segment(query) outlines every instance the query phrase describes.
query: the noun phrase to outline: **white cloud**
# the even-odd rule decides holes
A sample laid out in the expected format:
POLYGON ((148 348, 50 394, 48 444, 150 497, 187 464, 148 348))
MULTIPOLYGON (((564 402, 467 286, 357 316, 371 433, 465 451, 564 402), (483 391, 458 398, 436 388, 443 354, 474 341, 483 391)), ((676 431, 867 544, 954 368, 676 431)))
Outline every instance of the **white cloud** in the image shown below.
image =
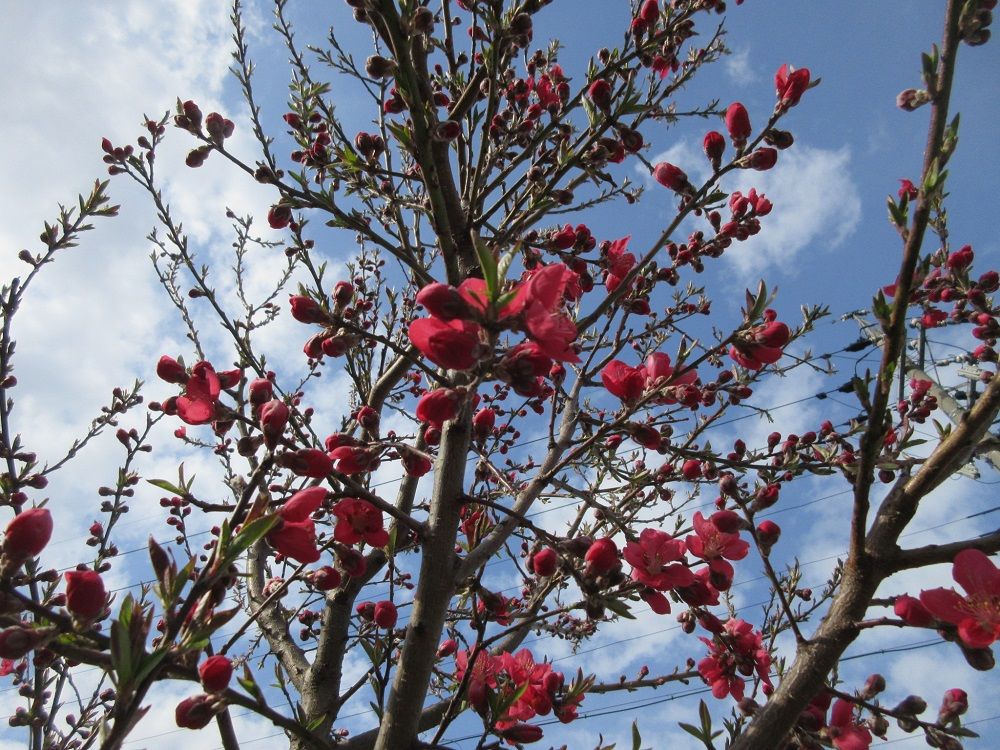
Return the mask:
POLYGON ((776 168, 767 172, 742 171, 734 184, 726 187, 746 191, 753 187, 768 197, 774 205, 772 213, 761 220, 762 228, 759 234, 731 247, 724 256, 734 262, 742 272, 758 274, 769 268, 781 269, 787 273, 796 273, 801 266, 799 255, 803 250, 809 253, 825 251, 837 247, 853 233, 861 219, 861 204, 858 189, 850 174, 851 152, 847 147, 833 150, 797 144, 781 153, 776 168))
POLYGON ((723 65, 723 69, 732 82, 740 86, 746 86, 758 80, 759 77, 754 70, 750 62, 750 47, 744 47, 733 51, 729 56, 724 58, 723 65))
MULTIPOLYGON (((855 231, 861 219, 861 204, 859 190, 851 172, 851 150, 845 146, 835 150, 813 147, 800 142, 780 153, 777 165, 770 171, 738 170, 733 177, 722 179, 721 188, 730 193, 737 189, 745 194, 751 187, 766 195, 773 204, 773 211, 761 220, 761 232, 745 241, 734 243, 723 256, 741 272, 735 283, 745 285, 745 276, 758 277, 777 270, 794 276, 803 265, 800 254, 828 251, 839 246, 855 231)), ((696 185, 710 177, 709 165, 703 154, 690 143, 684 141, 673 145, 652 159, 654 163, 664 161, 675 164, 685 171, 696 185)), ((705 221, 698 219, 698 223, 688 220, 676 236, 682 236, 694 228, 706 229, 705 221)), ((642 170, 648 182, 653 179, 642 170)))

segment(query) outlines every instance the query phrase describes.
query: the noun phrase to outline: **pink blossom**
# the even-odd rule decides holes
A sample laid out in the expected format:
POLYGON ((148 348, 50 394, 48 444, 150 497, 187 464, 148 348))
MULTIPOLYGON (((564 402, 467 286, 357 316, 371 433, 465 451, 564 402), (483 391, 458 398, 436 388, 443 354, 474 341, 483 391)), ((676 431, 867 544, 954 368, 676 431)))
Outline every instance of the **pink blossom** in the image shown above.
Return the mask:
POLYGON ((216 406, 221 390, 219 377, 209 362, 202 361, 195 364, 186 383, 185 393, 176 399, 176 407, 177 415, 188 424, 195 425, 205 424, 214 420, 216 415, 216 406))
POLYGON ((688 586, 695 582, 694 575, 683 563, 686 546, 683 541, 675 538, 665 532, 646 527, 641 533, 638 542, 630 542, 625 546, 623 554, 626 561, 633 567, 632 578, 637 581, 651 588, 662 591, 682 586, 688 586))
POLYGON ((339 501, 334 507, 332 511, 337 520, 334 532, 335 541, 345 544, 352 545, 363 541, 373 547, 383 547, 388 544, 389 537, 383 526, 383 518, 382 511, 366 501, 352 498, 346 498, 339 501))
POLYGON ((868 729, 855 722, 853 716, 853 706, 849 701, 837 700, 833 706, 828 727, 828 732, 837 750, 868 750, 872 741, 872 737, 868 729))
POLYGON ((954 559, 953 578, 967 593, 964 598, 953 589, 939 588, 921 592, 920 601, 937 619, 957 626, 958 635, 965 644, 972 648, 987 648, 1000 637, 1000 571, 983 552, 971 548, 958 553, 954 559))

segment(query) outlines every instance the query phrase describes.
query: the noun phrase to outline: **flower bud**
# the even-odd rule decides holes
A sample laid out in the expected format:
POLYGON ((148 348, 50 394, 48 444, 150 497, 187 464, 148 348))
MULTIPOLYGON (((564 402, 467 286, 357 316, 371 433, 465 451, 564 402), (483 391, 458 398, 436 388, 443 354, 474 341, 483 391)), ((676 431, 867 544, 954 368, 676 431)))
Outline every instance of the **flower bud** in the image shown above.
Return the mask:
POLYGON ((185 384, 188 378, 186 371, 175 359, 167 355, 162 355, 158 361, 156 369, 157 376, 168 383, 179 384, 185 384))
POLYGON ((102 580, 99 574, 92 570, 72 570, 65 573, 66 585, 67 609, 74 615, 82 620, 91 620, 96 618, 104 611, 107 601, 107 594, 102 580))
POLYGON ((32 508, 19 514, 9 522, 5 531, 3 543, 3 553, 12 561, 23 561, 36 556, 43 550, 50 540, 53 529, 53 524, 50 512, 45 508, 32 508))
POLYGON ((895 707, 894 712, 912 715, 917 715, 923 713, 927 707, 926 701, 919 696, 915 695, 910 695, 905 698, 895 707))
POLYGON ((233 673, 233 664, 226 656, 216 655, 210 657, 200 664, 198 668, 199 679, 207 692, 216 693, 224 691, 230 683, 233 673))
POLYGON ((15 625, 0 631, 0 658, 14 660, 20 659, 47 640, 51 633, 51 629, 45 629, 25 627, 15 625))
POLYGON ((531 559, 531 568, 537 576, 544 577, 548 577, 554 574, 557 570, 559 561, 558 554, 555 550, 550 547, 544 547, 533 555, 531 559))
POLYGON ((870 700, 886 689, 886 679, 880 674, 876 673, 868 677, 861 692, 861 697, 865 700, 870 700))
POLYGON ((608 573, 619 564, 619 559, 617 546, 609 536, 594 541, 587 550, 584 558, 587 565, 587 574, 594 576, 599 576, 608 573))
POLYGON ((454 639, 447 639, 441 643, 437 651, 437 658, 443 658, 450 656, 456 652, 458 648, 458 642, 454 639))
POLYGON ((674 165, 666 162, 661 162, 654 167, 653 175, 655 180, 665 187, 676 192, 681 192, 687 189, 689 185, 687 176, 681 169, 674 165))
POLYGON ((392 601, 385 600, 379 602, 374 605, 373 620, 378 627, 388 630, 394 628, 398 619, 398 611, 392 601))
POLYGON ((352 301, 355 291, 353 285, 345 281, 338 281, 335 285, 332 296, 335 303, 338 308, 346 307, 352 301))
POLYGON ((290 206, 282 204, 276 204, 270 208, 267 215, 267 219, 269 226, 273 229, 282 229, 286 227, 291 223, 292 217, 292 211, 290 206))
POLYGON ((205 694, 199 694, 182 700, 175 709, 175 721, 178 727, 190 729, 202 729, 210 723, 218 712, 215 702, 212 696, 205 694))
POLYGON ((764 551, 768 552, 778 540, 780 538, 781 530, 777 524, 769 520, 764 520, 757 526, 757 537, 760 544, 764 551))
POLYGON ((740 102, 735 102, 729 105, 725 114, 725 121, 726 127, 730 135, 734 142, 739 143, 745 142, 752 132, 751 124, 747 110, 740 102))
POLYGON ((334 568, 330 566, 324 566, 306 576, 308 580, 318 591, 327 591, 335 589, 340 585, 342 578, 339 572, 334 568))
POLYGON ((776 149, 767 147, 757 149, 751 153, 745 162, 747 167, 760 171, 765 171, 769 170, 775 166, 778 154, 776 149))
POLYGON ((372 55, 367 58, 365 65, 366 74, 371 78, 377 80, 381 80, 393 73, 396 67, 394 62, 379 55, 372 55))
POLYGON ((305 324, 309 324, 320 323, 325 319, 325 315, 321 307, 316 301, 309 297, 301 295, 294 295, 290 297, 291 313, 294 319, 305 324))
POLYGON ((715 169, 718 167, 725 148, 725 140, 721 133, 714 131, 710 131, 704 136, 703 145, 703 150, 715 169))
POLYGON ((499 732, 499 735, 512 743, 531 743, 540 740, 543 736, 543 730, 539 727, 534 725, 522 723, 518 723, 499 732))
POLYGON ((269 449, 273 450, 279 444, 290 414, 289 409, 283 401, 276 399, 272 399, 261 407, 259 414, 259 419, 265 443, 269 449))

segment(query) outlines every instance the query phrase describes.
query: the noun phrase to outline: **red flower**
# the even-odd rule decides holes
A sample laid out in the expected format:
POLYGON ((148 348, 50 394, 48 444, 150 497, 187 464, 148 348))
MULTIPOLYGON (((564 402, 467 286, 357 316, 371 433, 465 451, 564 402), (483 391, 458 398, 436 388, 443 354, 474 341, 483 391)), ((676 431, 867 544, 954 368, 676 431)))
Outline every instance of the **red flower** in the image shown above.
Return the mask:
POLYGON ((427 474, 432 468, 432 459, 426 454, 406 446, 400 446, 399 451, 402 465, 405 473, 409 476, 421 477, 427 474))
POLYGON ((578 277, 562 263, 550 265, 533 272, 527 281, 521 284, 522 293, 517 296, 523 303, 522 314, 526 332, 552 360, 576 363, 580 360, 571 345, 577 338, 576 324, 561 308, 570 283, 578 277))
POLYGON ((257 378, 248 383, 248 399, 252 405, 259 406, 273 399, 273 385, 272 381, 266 378, 257 378))
POLYGON ((700 512, 696 512, 693 517, 693 525, 695 534, 687 536, 685 541, 688 550, 695 556, 705 560, 724 558, 730 560, 739 560, 745 558, 749 551, 749 543, 741 538, 738 533, 724 533, 712 522, 704 518, 700 512))
POLYGON ((73 570, 65 573, 66 583, 66 606, 69 611, 82 620, 90 620, 96 618, 104 611, 107 601, 107 594, 102 580, 99 574, 92 570, 73 570))
POLYGON ((782 322, 776 320, 765 324, 755 329, 753 336, 756 343, 764 347, 781 348, 787 344, 790 338, 790 331, 787 325, 782 322))
POLYGON ((868 729, 856 723, 853 717, 853 704, 848 701, 838 699, 833 706, 828 727, 828 732, 837 750, 868 750, 872 741, 871 735, 868 729))
POLYGON ((389 535, 383 527, 383 518, 382 511, 366 501, 352 498, 346 498, 339 501, 334 507, 332 511, 337 520, 334 532, 334 539, 343 544, 352 545, 363 541, 373 547, 383 547, 389 543, 389 535))
POLYGON ((919 627, 926 627, 931 625, 934 621, 934 617, 926 607, 916 598, 905 594, 897 597, 894 603, 894 613, 903 620, 906 624, 919 627))
POLYGON ((176 400, 176 413, 185 422, 192 425, 206 424, 214 420, 216 413, 216 406, 221 390, 221 386, 219 378, 211 364, 205 361, 200 361, 192 367, 190 376, 187 380, 184 395, 178 396, 176 400))
POLYGON ((713 696, 719 699, 731 694, 737 701, 743 698, 745 681, 741 675, 746 664, 752 664, 763 683, 767 686, 771 685, 769 674, 771 661, 770 655, 764 646, 762 635, 754 630, 750 624, 742 620, 732 618, 726 621, 721 633, 716 634, 713 640, 700 638, 710 649, 710 655, 698 663, 698 670, 704 681, 711 686, 713 696))
POLYGON ((689 185, 687 176, 681 169, 674 165, 666 162, 662 162, 654 166, 653 176, 655 180, 665 187, 676 192, 681 192, 687 189, 689 185))
POLYGON ((212 696, 205 694, 199 694, 182 700, 175 709, 175 720, 178 727, 192 729, 202 729, 208 725, 219 711, 212 696))
POLYGON ((688 481, 694 481, 703 477, 703 469, 701 461, 694 459, 688 459, 682 464, 681 471, 682 476, 688 481))
POLYGON ((232 662, 224 655, 216 655, 210 657, 199 665, 198 670, 200 681, 207 692, 216 693, 224 691, 228 686, 231 680, 233 672, 232 662))
POLYGON ((938 717, 939 722, 947 724, 966 712, 968 708, 968 697, 967 692, 961 689, 956 688, 947 690, 944 694, 938 717))
POLYGON ((416 302, 421 305, 434 317, 445 322, 457 319, 465 319, 471 317, 472 310, 457 288, 441 283, 432 283, 422 288, 416 297, 416 302))
POLYGON ((415 412, 418 419, 434 427, 441 428, 445 422, 454 418, 458 413, 465 395, 461 390, 443 388, 435 390, 423 395, 419 400, 415 412))
POLYGON ((312 563, 320 559, 320 553, 316 544, 315 526, 311 516, 319 508, 326 496, 326 490, 322 487, 311 487, 295 493, 279 510, 280 525, 270 532, 267 537, 268 542, 280 553, 301 563, 312 563))
POLYGON ((601 378, 605 388, 613 395, 627 403, 637 400, 642 394, 646 386, 647 373, 644 366, 632 367, 616 359, 611 361, 602 369, 601 378))
POLYGON ((398 612, 393 602, 387 600, 376 603, 374 606, 373 620, 378 627, 385 629, 392 629, 396 624, 398 617, 398 612))
POLYGON ((641 533, 638 542, 630 542, 625 546, 623 554, 626 561, 633 567, 632 574, 633 579, 653 589, 662 591, 681 586, 689 586, 695 582, 695 577, 683 563, 685 552, 685 545, 683 541, 675 538, 665 532, 646 527, 641 533))
POLYGON ((947 259, 947 268, 952 271, 966 269, 972 264, 974 257, 973 249, 970 245, 966 245, 958 250, 951 253, 947 259))
POLYGON ((441 643, 436 653, 438 658, 445 658, 454 654, 458 648, 458 644, 456 640, 448 638, 441 643))
POLYGON ((898 196, 900 200, 906 199, 911 200, 915 200, 918 195, 918 190, 912 182, 908 179, 899 179, 900 187, 898 191, 898 196))
POLYGON ((365 447, 347 445, 343 445, 328 451, 328 456, 333 462, 333 468, 338 472, 349 475, 363 473, 372 469, 377 466, 378 462, 377 454, 365 447))
POLYGON ((409 329, 409 337, 414 346, 425 356, 440 367, 456 370, 469 370, 476 364, 481 349, 479 335, 480 328, 477 324, 463 320, 456 320, 445 322, 436 318, 418 318, 411 323, 409 329))
POLYGON ((735 102, 729 105, 725 114, 725 123, 730 136, 734 142, 743 142, 751 135, 752 131, 751 125, 748 113, 745 107, 739 102, 735 102))
POLYGON ((775 80, 776 94, 782 107, 790 107, 796 105, 809 86, 810 80, 810 71, 806 68, 794 70, 787 64, 783 64, 776 73, 775 80))
MULTIPOLYGON (((487 707, 487 688, 497 688, 497 674, 500 668, 500 660, 492 656, 486 651, 480 651, 471 667, 472 673, 468 682, 467 692, 470 704, 480 713, 487 707)), ((470 651, 459 651, 456 656, 456 663, 455 680, 461 682, 469 669, 470 651)))
POLYGON ((953 576, 966 592, 967 596, 963 597, 952 589, 939 588, 921 592, 920 601, 937 619, 957 626, 958 635, 965 644, 972 648, 986 648, 1000 638, 1000 571, 982 551, 969 549, 958 553, 954 559, 953 576))
POLYGON ((22 512, 9 522, 5 531, 3 545, 3 553, 13 561, 21 561, 37 556, 49 542, 53 529, 53 522, 49 510, 45 508, 32 508, 22 512))
POLYGON ((610 537, 604 537, 593 542, 587 550, 585 557, 588 575, 599 576, 609 572, 619 565, 618 547, 610 537))
POLYGON ((612 242, 607 251, 608 269, 604 279, 607 290, 612 292, 619 287, 636 263, 635 255, 625 250, 631 237, 627 236, 612 242))
MULTIPOLYGON (((646 388, 651 389, 658 389, 667 386, 691 386, 698 380, 697 372, 692 369, 686 370, 680 375, 675 377, 675 371, 671 363, 669 355, 659 352, 653 352, 647 357, 644 366, 646 378, 646 388)), ((670 395, 665 395, 660 398, 656 399, 654 403, 663 404, 676 404, 678 399, 670 395)), ((670 393, 670 388, 665 392, 670 393)))
POLYGON ((638 16, 646 25, 653 25, 659 17, 659 12, 658 0, 645 0, 645 1, 640 8, 638 16))
POLYGON ((646 588, 640 592, 640 596, 647 604, 654 613, 662 615, 669 614, 671 610, 669 601, 664 594, 653 589, 646 588))

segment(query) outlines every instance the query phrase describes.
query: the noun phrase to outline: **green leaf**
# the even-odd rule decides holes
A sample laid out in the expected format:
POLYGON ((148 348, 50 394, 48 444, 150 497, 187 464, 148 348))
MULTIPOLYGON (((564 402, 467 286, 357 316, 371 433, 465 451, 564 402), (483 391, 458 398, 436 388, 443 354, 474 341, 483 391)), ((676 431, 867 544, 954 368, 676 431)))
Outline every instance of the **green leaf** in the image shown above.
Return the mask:
POLYGON ((128 627, 119 620, 114 620, 111 626, 111 661, 117 677, 117 684, 118 688, 131 682, 132 676, 131 644, 128 635, 128 627))
POLYGON ((412 141, 409 129, 402 125, 393 121, 387 121, 387 128, 391 131, 404 150, 411 150, 412 141))
POLYGON ((897 227, 906 227, 908 220, 908 211, 906 205, 906 201, 905 196, 902 203, 897 203, 890 195, 887 200, 887 205, 889 213, 890 222, 897 227))
POLYGON ((259 518, 245 525, 223 551, 224 556, 223 560, 225 566, 238 557, 251 546, 265 536, 277 523, 279 519, 276 515, 259 518))
POLYGON ((631 729, 632 739, 632 750, 641 750, 641 736, 637 725, 637 721, 633 721, 631 729))
POLYGON ((185 490, 178 487, 167 480, 161 479, 147 479, 147 482, 174 495, 183 496, 188 493, 185 490))
POLYGON ((167 649, 161 649, 141 659, 135 673, 135 681, 140 682, 148 676, 163 660, 167 654, 167 649))
POLYGON ((498 293, 498 265, 497 261, 489 249, 477 234, 473 231, 472 236, 472 241, 483 275, 489 296, 489 301, 492 302, 496 300, 498 293))
POLYGON ((627 619, 635 619, 629 608, 622 600, 609 598, 610 599, 603 599, 601 603, 616 614, 627 619))
POLYGON ((703 739, 702 735, 701 730, 687 723, 679 722, 678 724, 682 729, 698 739, 703 739))
POLYGON ((705 701, 701 700, 699 704, 699 717, 700 719, 704 737, 710 738, 712 725, 711 714, 705 701))

